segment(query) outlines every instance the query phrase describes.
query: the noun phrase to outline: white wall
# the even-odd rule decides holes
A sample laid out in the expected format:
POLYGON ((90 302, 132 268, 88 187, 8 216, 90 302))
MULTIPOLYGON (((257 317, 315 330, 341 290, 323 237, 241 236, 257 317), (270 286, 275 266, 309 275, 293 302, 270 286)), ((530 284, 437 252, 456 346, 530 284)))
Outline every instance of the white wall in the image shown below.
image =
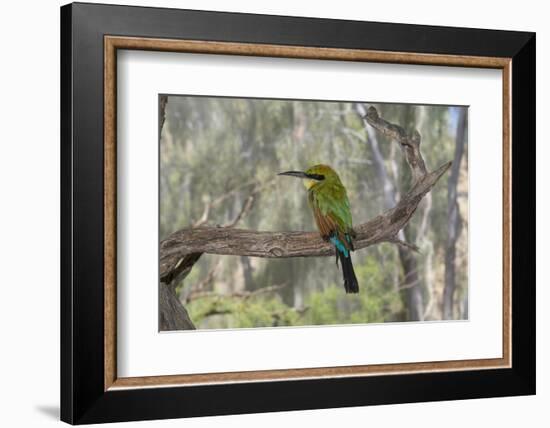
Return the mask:
MULTIPOLYGON (((0 94, 1 111, 0 193, 2 200, 0 215, 0 286, 3 292, 0 302, 0 326, 2 334, 0 361, 1 420, 3 426, 42 427, 58 423, 59 371, 59 219, 59 6, 63 3, 57 0, 27 1, 3 2, 0 15, 0 30, 2 34, 0 94), (25 119, 32 115, 32 125, 28 126, 25 119)), ((550 346, 550 317, 543 310, 543 302, 549 301, 548 285, 550 278, 543 264, 550 256, 542 241, 550 239, 548 223, 541 221, 550 217, 549 204, 542 183, 550 183, 550 169, 542 163, 550 157, 549 132, 542 126, 550 111, 542 97, 548 96, 550 36, 544 2, 534 0, 487 2, 465 0, 449 3, 438 1, 398 1, 376 2, 345 0, 318 2, 280 0, 265 2, 238 0, 187 0, 125 1, 131 4, 349 19, 537 31, 538 65, 537 135, 538 145, 538 289, 537 320, 538 396, 509 398, 296 412, 194 419, 185 421, 185 427, 258 427, 303 426, 390 427, 404 424, 408 427, 439 428, 487 425, 504 427, 529 426, 548 426, 550 419, 545 405, 550 404, 550 370, 548 366, 550 346)), ((148 422, 148 426, 181 426, 182 420, 148 422)))

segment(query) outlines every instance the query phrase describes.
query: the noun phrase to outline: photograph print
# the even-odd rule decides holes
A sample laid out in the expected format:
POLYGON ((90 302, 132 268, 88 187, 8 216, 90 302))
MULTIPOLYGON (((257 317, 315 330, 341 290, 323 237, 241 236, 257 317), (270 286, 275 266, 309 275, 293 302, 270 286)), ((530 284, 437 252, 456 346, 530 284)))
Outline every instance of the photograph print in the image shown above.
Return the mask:
POLYGON ((468 106, 406 104, 360 101, 295 100, 160 94, 159 99, 159 331, 291 327, 403 322, 431 322, 468 319, 468 106))

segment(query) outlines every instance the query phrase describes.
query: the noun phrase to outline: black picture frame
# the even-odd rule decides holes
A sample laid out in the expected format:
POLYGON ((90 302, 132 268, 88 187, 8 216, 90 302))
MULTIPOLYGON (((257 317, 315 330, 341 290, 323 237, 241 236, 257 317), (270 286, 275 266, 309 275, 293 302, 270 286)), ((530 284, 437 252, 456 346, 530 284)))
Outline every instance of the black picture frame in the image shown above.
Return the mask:
POLYGON ((61 420, 76 424, 339 407, 535 394, 535 44, 534 33, 245 14, 76 3, 61 7, 61 420), (512 58, 512 330, 512 368, 442 372, 339 378, 117 390, 104 390, 104 237, 104 162, 103 139, 104 138, 104 35, 110 35, 358 49, 436 54, 503 57, 512 58))

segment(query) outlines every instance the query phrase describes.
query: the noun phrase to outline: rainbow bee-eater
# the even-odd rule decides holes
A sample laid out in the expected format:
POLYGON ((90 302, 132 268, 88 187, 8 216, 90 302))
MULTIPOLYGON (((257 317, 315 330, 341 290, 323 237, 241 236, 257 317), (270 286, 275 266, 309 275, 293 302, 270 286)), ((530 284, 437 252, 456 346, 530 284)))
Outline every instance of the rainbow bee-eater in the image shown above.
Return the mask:
POLYGON ((308 201, 313 213, 316 224, 321 236, 325 241, 329 241, 334 245, 336 254, 336 261, 340 260, 343 273, 345 293, 358 293, 359 289, 352 263, 351 253, 354 249, 353 240, 355 233, 353 229, 351 212, 346 190, 337 173, 329 165, 315 165, 304 171, 290 171, 277 174, 302 178, 308 193, 308 201))

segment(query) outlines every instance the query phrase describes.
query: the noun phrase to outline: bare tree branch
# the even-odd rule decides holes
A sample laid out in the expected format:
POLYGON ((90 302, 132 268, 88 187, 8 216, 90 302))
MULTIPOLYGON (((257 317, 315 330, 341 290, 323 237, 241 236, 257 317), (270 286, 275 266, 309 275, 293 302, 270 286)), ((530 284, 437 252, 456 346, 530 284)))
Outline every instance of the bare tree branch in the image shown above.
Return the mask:
POLYGON ((221 265, 222 259, 219 259, 203 279, 197 283, 192 285, 189 289, 182 292, 180 292, 180 302, 188 303, 193 300, 194 296, 205 292, 206 287, 213 281, 221 265))
POLYGON ((237 186, 223 194, 212 200, 207 199, 205 203, 204 209, 202 215, 198 220, 193 223, 193 227, 200 227, 208 222, 210 213, 212 209, 218 206, 223 202, 228 199, 236 195, 243 189, 250 186, 257 185, 258 181, 254 180, 250 180, 237 186))
POLYGON ((404 153, 409 166, 413 175, 413 182, 417 182, 419 179, 427 174, 427 170, 422 156, 420 152, 420 146, 421 138, 419 132, 415 129, 411 134, 407 134, 403 128, 397 125, 388 122, 380 117, 376 109, 372 106, 370 106, 364 119, 373 127, 384 135, 394 140, 400 144, 404 153))
POLYGON ((222 295, 214 291, 200 291, 192 293, 188 297, 187 302, 203 298, 209 298, 213 297, 224 298, 237 298, 245 300, 255 297, 259 295, 271 293, 279 290, 285 288, 288 284, 284 284, 274 285, 261 288, 256 290, 250 291, 244 290, 222 295))
POLYGON ((211 201, 207 200, 205 204, 203 212, 200 218, 193 223, 193 227, 199 227, 207 224, 209 219, 211 210, 219 205, 226 200, 238 194, 243 189, 250 186, 254 186, 251 191, 241 209, 235 218, 223 226, 226 227, 233 227, 243 218, 249 213, 254 203, 257 196, 261 191, 275 183, 275 179, 272 179, 265 182, 261 182, 256 180, 252 180, 242 184, 219 196, 215 199, 211 201))
POLYGON ((257 183, 251 192, 248 196, 245 202, 242 206, 241 209, 232 221, 224 225, 224 227, 233 227, 237 225, 244 217, 246 217, 252 208, 256 200, 259 193, 266 188, 274 184, 275 180, 276 179, 272 179, 264 183, 257 183))
MULTIPOLYGON (((376 110, 372 106, 368 110, 361 104, 357 102, 354 106, 358 114, 366 122, 365 129, 368 136, 367 142, 371 149, 375 163, 375 170, 382 185, 384 198, 384 204, 387 209, 393 206, 400 196, 396 184, 398 180, 398 168, 394 158, 395 149, 396 145, 391 145, 390 168, 391 175, 388 173, 385 160, 380 149, 376 130, 390 138, 395 140, 405 154, 405 158, 413 173, 413 183, 417 183, 420 177, 425 176, 425 169, 418 172, 417 176, 414 175, 415 165, 424 165, 423 160, 414 160, 415 155, 421 157, 419 146, 421 141, 419 132, 408 135, 402 127, 390 123, 380 118, 376 110), (414 147, 417 149, 410 151, 408 147, 414 147)), ((403 227, 398 233, 395 240, 398 245, 398 256, 404 272, 405 286, 399 286, 397 290, 405 290, 409 320, 424 320, 422 284, 418 274, 418 263, 416 257, 411 251, 418 251, 417 247, 406 243, 407 227, 403 227)))
MULTIPOLYGON (((248 256, 270 258, 334 256, 334 246, 322 240, 317 232, 266 232, 210 226, 184 229, 174 233, 161 242, 161 280, 165 281, 174 277, 174 271, 186 265, 178 264, 183 257, 196 253, 248 256)), ((424 176, 399 202, 395 207, 367 222, 354 228, 357 234, 354 245, 357 250, 383 242, 395 242, 397 234, 407 223, 423 197, 435 184, 451 165, 447 162, 435 171, 424 176)))
POLYGON ((398 238, 396 238, 394 239, 387 242, 389 242, 394 243, 405 248, 414 252, 420 252, 420 248, 417 245, 409 243, 405 241, 398 238))

